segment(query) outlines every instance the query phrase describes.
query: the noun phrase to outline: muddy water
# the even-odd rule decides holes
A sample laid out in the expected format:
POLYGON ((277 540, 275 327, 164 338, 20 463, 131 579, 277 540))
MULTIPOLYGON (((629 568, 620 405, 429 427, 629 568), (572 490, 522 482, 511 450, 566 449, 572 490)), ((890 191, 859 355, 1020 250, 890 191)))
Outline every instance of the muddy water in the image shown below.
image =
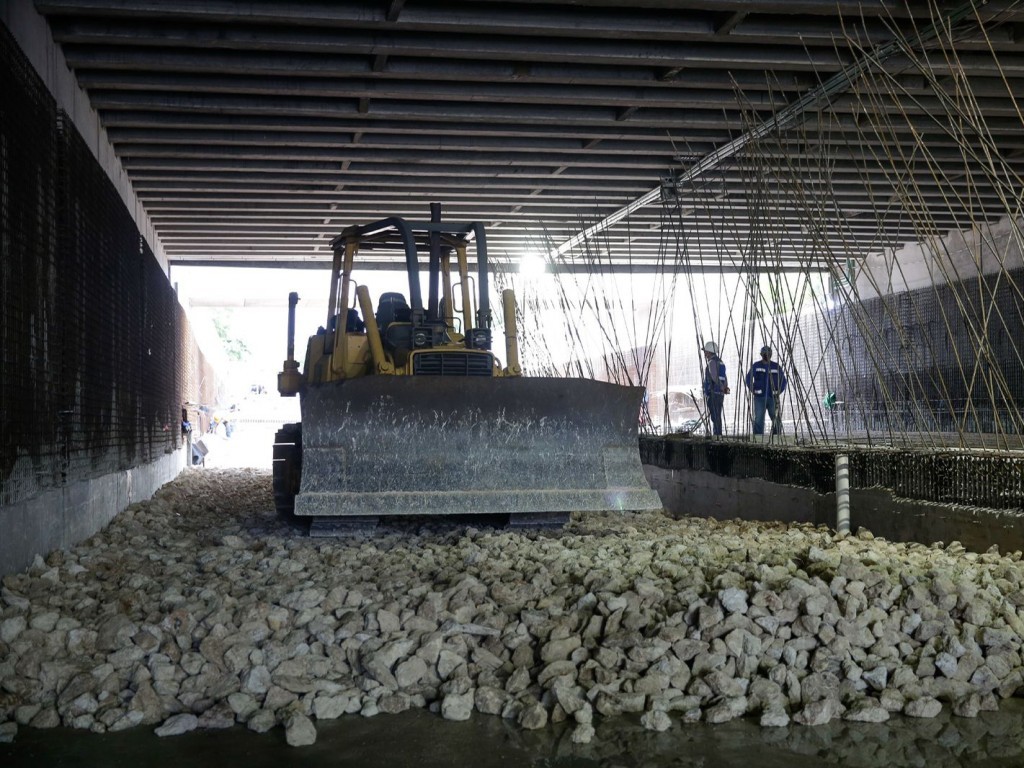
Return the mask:
POLYGON ((834 722, 824 726, 763 729, 749 719, 718 725, 676 723, 663 734, 644 730, 637 721, 624 717, 598 723, 596 739, 589 745, 573 745, 569 729, 559 725, 529 733, 492 716, 475 715, 468 722, 449 722, 423 710, 365 718, 353 716, 318 724, 318 741, 313 746, 296 749, 286 745, 282 728, 260 736, 240 726, 220 731, 196 731, 179 737, 157 738, 148 727, 105 736, 67 729, 41 730, 21 728, 14 743, 0 745, 0 767, 43 766, 106 768, 125 766, 188 766, 192 768, 277 768, 300 764, 305 768, 447 768, 451 766, 549 768, 657 768, 664 766, 715 768, 801 768, 826 765, 944 768, 948 766, 996 767, 1024 765, 1024 700, 1010 700, 997 712, 984 712, 976 719, 957 718, 945 712, 931 721, 897 717, 884 724, 834 722))

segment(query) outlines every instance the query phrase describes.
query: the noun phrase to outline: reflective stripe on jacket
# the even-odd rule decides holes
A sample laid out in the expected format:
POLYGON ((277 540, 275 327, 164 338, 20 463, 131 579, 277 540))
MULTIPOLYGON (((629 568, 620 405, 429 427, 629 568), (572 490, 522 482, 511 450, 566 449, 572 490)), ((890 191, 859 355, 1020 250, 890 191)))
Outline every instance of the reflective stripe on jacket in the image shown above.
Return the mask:
POLYGON ((787 386, 786 376, 780 365, 774 361, 767 362, 760 360, 754 363, 745 378, 745 383, 755 396, 764 396, 770 393, 774 395, 781 394, 787 386))

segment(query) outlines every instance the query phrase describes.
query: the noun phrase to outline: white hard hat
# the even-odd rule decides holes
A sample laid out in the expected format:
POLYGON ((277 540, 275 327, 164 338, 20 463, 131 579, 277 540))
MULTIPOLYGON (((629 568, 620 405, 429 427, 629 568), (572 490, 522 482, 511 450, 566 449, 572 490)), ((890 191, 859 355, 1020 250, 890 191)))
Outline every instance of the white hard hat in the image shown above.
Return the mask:
POLYGON ((716 343, 712 341, 709 341, 704 344, 703 348, 704 352, 712 354, 718 354, 718 347, 716 343))

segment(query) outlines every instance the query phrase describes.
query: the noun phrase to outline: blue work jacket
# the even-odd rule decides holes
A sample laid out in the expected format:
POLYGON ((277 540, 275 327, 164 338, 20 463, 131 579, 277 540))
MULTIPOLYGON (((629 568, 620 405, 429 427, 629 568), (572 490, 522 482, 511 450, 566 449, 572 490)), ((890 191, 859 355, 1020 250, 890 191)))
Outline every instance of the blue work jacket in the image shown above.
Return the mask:
POLYGON ((787 381, 784 371, 776 361, 757 360, 752 366, 745 378, 745 384, 752 392, 755 397, 764 397, 770 394, 774 396, 783 393, 787 385, 787 381))
POLYGON ((728 382, 725 364, 717 356, 707 359, 704 371, 703 387, 705 396, 709 396, 713 394, 724 394, 728 386, 728 382))

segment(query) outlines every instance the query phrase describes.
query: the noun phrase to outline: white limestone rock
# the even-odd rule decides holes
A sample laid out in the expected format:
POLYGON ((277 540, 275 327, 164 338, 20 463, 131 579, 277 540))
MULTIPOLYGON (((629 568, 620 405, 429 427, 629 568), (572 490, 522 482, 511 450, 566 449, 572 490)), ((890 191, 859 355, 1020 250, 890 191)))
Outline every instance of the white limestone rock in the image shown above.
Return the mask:
POLYGON ((862 679, 875 691, 881 691, 885 689, 888 681, 888 670, 883 666, 879 665, 873 669, 863 674, 862 679))
POLYGON ((539 702, 533 701, 526 704, 523 708, 518 718, 518 722, 521 728, 525 730, 534 730, 542 728, 547 725, 549 718, 547 710, 539 702))
POLYGON ((904 714, 911 717, 924 718, 933 718, 940 714, 942 707, 942 703, 938 700, 929 696, 924 696, 907 702, 903 710, 904 714))
POLYGON ((595 734, 595 729, 591 724, 586 723, 576 725, 572 732, 571 737, 572 742, 576 744, 590 744, 595 734))
POLYGON ((792 719, 799 724, 810 726, 822 725, 841 715, 844 707, 837 699, 822 699, 808 703, 801 711, 794 715, 792 719))
POLYGON ((261 709, 251 715, 246 722, 248 729, 258 733, 265 733, 274 727, 277 723, 277 718, 273 711, 265 709, 261 709))
POLYGON ((952 710, 953 714, 960 717, 971 718, 977 717, 981 711, 981 697, 976 693, 972 693, 958 699, 953 703, 952 710))
POLYGON ((197 727, 203 729, 223 729, 232 727, 235 723, 236 715, 226 701, 222 701, 207 709, 198 716, 198 722, 197 727))
POLYGON ((510 698, 510 694, 499 688, 488 686, 480 686, 475 692, 474 705, 479 713, 491 715, 500 715, 510 698))
POLYGON ((28 725, 35 717, 41 709, 41 705, 37 704, 28 704, 16 707, 14 711, 14 721, 20 725, 28 725))
POLYGON ((10 617, 0 620, 0 642, 8 644, 12 643, 28 626, 26 618, 20 615, 10 617))
POLYGON ((843 715, 843 719, 851 721, 860 722, 878 723, 887 721, 890 716, 889 710, 883 707, 877 702, 867 699, 863 699, 857 701, 851 705, 843 715))
POLYGON ((309 746, 315 743, 317 735, 316 728, 310 719, 302 714, 293 714, 286 723, 285 734, 287 743, 293 747, 309 746))
POLYGON ((118 613, 108 617, 96 627, 97 635, 95 645, 98 650, 111 652, 131 644, 131 638, 138 632, 138 628, 126 615, 118 613))
POLYGON ((748 596, 746 590, 734 587, 730 587, 719 592, 718 597, 719 602, 724 609, 730 613, 735 613, 746 614, 748 607, 748 596))
POLYGON ((170 717, 154 730, 155 735, 162 737, 180 735, 195 730, 198 726, 198 718, 191 713, 175 714, 170 717))
POLYGON ((29 725, 34 728, 43 729, 54 728, 60 726, 60 717, 57 711, 54 707, 44 707, 32 720, 29 725))
POLYGON ((759 723, 763 727, 787 727, 790 723, 790 716, 784 709, 771 709, 762 713, 759 723))
POLYGON ((724 698, 718 703, 708 708, 704 714, 706 722, 714 724, 727 722, 742 716, 746 713, 748 705, 746 697, 742 696, 724 698))
POLYGON ((258 698, 264 696, 273 684, 270 672, 265 666, 259 665, 244 672, 241 679, 241 691, 258 698))
POLYGON ((549 641, 542 646, 540 654, 541 660, 547 663, 568 659, 574 650, 582 646, 582 638, 578 635, 571 635, 565 638, 549 641))
POLYGON ((146 502, 136 503, 91 540, 6 579, 0 587, 0 687, 27 702, 0 715, 39 728, 65 724, 101 731, 158 723, 192 708, 208 726, 238 721, 260 732, 298 716, 323 719, 428 706, 447 717, 467 718, 474 709, 532 726, 571 720, 577 742, 592 737, 593 711, 608 717, 635 712, 647 728, 671 720, 720 722, 755 711, 764 727, 823 723, 836 718, 874 721, 900 710, 911 717, 935 717, 945 700, 962 717, 976 716, 1024 687, 1024 625, 1017 613, 1024 604, 1019 558, 992 552, 979 556, 954 547, 897 544, 863 534, 838 538, 823 528, 668 518, 662 515, 587 515, 544 537, 490 529, 453 530, 444 524, 370 534, 352 541, 303 539, 277 522, 271 510, 255 512, 251 499, 268 494, 267 475, 221 471, 186 474, 146 502))
POLYGON ((660 732, 668 730, 671 726, 671 720, 667 713, 663 711, 652 711, 644 713, 641 717, 641 723, 645 729, 660 732))
POLYGON ((57 623, 60 618, 60 614, 55 611, 48 611, 43 613, 39 613, 31 617, 29 624, 32 629, 37 629, 45 633, 52 632, 56 627, 57 623))
POLYGON ((112 722, 107 729, 110 732, 117 732, 136 727, 143 724, 143 716, 142 712, 129 710, 112 722))
POLYGON ((474 691, 471 690, 465 693, 445 695, 441 703, 441 714, 444 719, 449 720, 461 721, 468 720, 471 716, 474 704, 474 691))
POLYGON ((417 656, 413 656, 397 664, 394 675, 398 687, 403 689, 411 687, 427 676, 429 670, 425 661, 421 658, 417 656))

